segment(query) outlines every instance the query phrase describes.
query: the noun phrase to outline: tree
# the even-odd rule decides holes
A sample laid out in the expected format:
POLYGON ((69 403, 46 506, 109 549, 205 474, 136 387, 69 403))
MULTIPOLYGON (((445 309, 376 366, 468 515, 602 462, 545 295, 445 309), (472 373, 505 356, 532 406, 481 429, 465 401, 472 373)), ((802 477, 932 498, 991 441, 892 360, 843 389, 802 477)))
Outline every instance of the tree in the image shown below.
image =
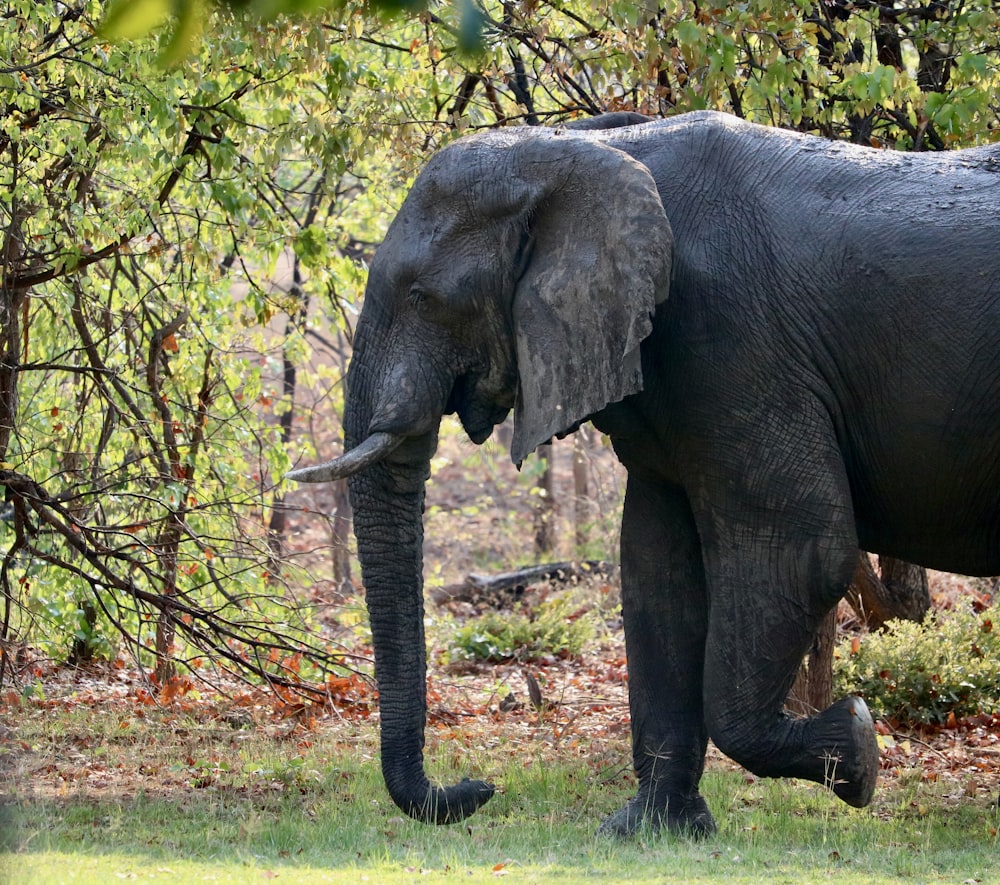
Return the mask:
MULTIPOLYGON (((1000 11, 993 2, 749 3, 711 8, 681 0, 661 4, 531 0, 429 4, 383 17, 333 3, 305 19, 259 18, 189 0, 170 4, 179 14, 146 38, 115 43, 98 34, 104 7, 95 0, 6 3, 0 45, 0 483, 6 502, 0 514, 0 678, 9 673, 14 647, 39 620, 62 630, 61 654, 126 641, 143 660, 159 661, 164 678, 173 660, 207 648, 231 666, 294 682, 282 660, 303 644, 322 668, 336 664, 284 590, 285 546, 280 544, 283 490, 277 483, 292 455, 311 455, 309 391, 316 391, 330 429, 314 439, 327 446, 335 435, 340 372, 363 279, 361 267, 402 196, 407 178, 433 148, 468 130, 505 124, 551 124, 605 110, 628 109, 659 116, 708 106, 754 120, 903 149, 938 149, 995 139, 1000 128, 1000 11), (293 285, 279 291, 269 280, 279 257, 291 264, 293 285), (481 39, 481 51, 470 51, 470 21, 481 39)), ((162 13, 164 0, 120 0, 112 9, 153 3, 162 13)), ((283 10, 295 12, 307 4, 281 0, 283 10)))
MULTIPOLYGON (((78 5, 8 3, 1 43, 0 214, 0 483, 10 518, 0 521, 1 679, 10 673, 13 646, 39 619, 57 628, 78 661, 95 649, 108 653, 123 637, 140 660, 153 660, 159 680, 170 678, 175 662, 208 650, 225 665, 290 683, 298 678, 284 664, 304 649, 323 670, 337 665, 337 653, 309 635, 307 612, 289 600, 283 583, 288 564, 276 555, 278 481, 288 465, 288 421, 296 363, 305 366, 311 342, 303 316, 319 279, 302 279, 302 268, 336 265, 341 212, 350 212, 359 179, 347 168, 359 158, 364 140, 354 126, 326 127, 322 116, 337 102, 351 114, 378 113, 369 93, 351 106, 350 88, 369 86, 342 57, 347 32, 334 28, 291 34, 267 26, 222 29, 183 72, 159 67, 155 40, 117 46, 94 37, 101 4, 81 1, 78 5), (287 293, 268 286, 269 269, 283 253, 291 256, 300 279, 287 293), (281 354, 278 378, 269 372, 268 353, 281 354), (268 326, 281 313, 290 318, 278 332, 268 326)), ((340 273, 338 297, 349 304, 358 273, 340 273)))

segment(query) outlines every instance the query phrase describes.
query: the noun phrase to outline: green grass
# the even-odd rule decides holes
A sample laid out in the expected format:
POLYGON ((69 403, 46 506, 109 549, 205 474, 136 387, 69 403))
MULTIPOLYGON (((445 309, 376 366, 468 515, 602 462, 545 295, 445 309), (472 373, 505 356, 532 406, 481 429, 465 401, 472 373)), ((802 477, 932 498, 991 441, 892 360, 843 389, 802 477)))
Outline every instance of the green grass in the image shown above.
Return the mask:
POLYGON ((982 808, 885 822, 866 814, 826 809, 827 800, 772 785, 746 792, 738 775, 711 776, 708 787, 720 812, 734 794, 742 795, 739 808, 728 807, 720 835, 703 843, 656 836, 623 845, 593 836, 594 821, 562 803, 563 795, 533 786, 534 802, 502 801, 465 825, 431 829, 400 818, 370 782, 349 801, 333 793, 288 799, 268 808, 238 796, 194 797, 165 801, 140 796, 128 801, 24 803, 15 817, 16 852, 7 859, 12 882, 93 882, 127 878, 230 882, 263 881, 276 876, 298 882, 382 882, 495 880, 502 871, 509 881, 751 882, 767 876, 770 882, 1000 881, 997 837, 989 836, 982 808))
POLYGON ((270 735, 154 713, 122 729, 120 717, 24 708, 11 741, 0 759, 0 782, 7 797, 5 819, 0 821, 0 879, 15 883, 147 881, 246 883, 271 881, 312 882, 752 882, 757 883, 1000 882, 1000 848, 997 813, 982 800, 944 797, 945 787, 913 779, 879 795, 873 809, 850 810, 817 786, 787 782, 748 782, 742 773, 716 764, 705 777, 705 792, 721 827, 718 836, 701 842, 649 834, 626 845, 595 836, 598 822, 627 798, 631 788, 626 776, 613 777, 587 757, 501 740, 490 743, 487 723, 471 751, 431 732, 430 767, 445 780, 476 771, 494 772, 504 789, 479 813, 462 824, 432 829, 403 817, 386 797, 374 756, 374 724, 323 725, 315 734, 270 726, 270 735))

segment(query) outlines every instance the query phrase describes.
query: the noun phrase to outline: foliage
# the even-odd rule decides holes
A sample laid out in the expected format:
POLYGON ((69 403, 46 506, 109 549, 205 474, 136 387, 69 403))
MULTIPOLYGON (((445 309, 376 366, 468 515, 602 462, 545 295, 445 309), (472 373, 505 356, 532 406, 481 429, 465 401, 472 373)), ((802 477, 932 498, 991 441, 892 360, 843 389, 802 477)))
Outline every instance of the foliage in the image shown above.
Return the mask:
MULTIPOLYGON (((988 0, 849 3, 841 0, 779 4, 765 0, 712 8, 687 0, 674 0, 653 6, 642 2, 465 1, 430 5, 419 17, 423 30, 409 45, 409 54, 429 66, 434 78, 429 88, 437 106, 434 119, 458 129, 515 121, 535 124, 625 107, 658 116, 694 109, 717 108, 760 122, 908 149, 934 149, 995 138, 1000 110, 997 100, 1000 10, 988 0), (469 32, 477 29, 477 52, 470 53, 469 32)), ((347 14, 344 4, 302 0, 231 1, 230 6, 297 15, 319 9, 360 37, 370 23, 357 10, 347 14)), ((170 10, 162 0, 120 0, 109 10, 109 28, 122 36, 143 33, 170 10)), ((205 0, 178 2, 178 32, 185 31, 184 19, 206 20, 205 0)), ((411 12, 421 4, 385 1, 375 6, 411 12)))
POLYGON ((514 612, 500 611, 489 611, 455 630, 449 644, 450 661, 501 661, 510 660, 529 661, 545 656, 579 655, 595 634, 595 616, 592 611, 575 609, 572 598, 566 595, 558 595, 543 601, 529 611, 525 606, 514 612))
POLYGON ((994 629, 991 610, 978 614, 969 611, 953 610, 933 613, 921 624, 903 620, 890 620, 885 630, 864 636, 860 641, 848 638, 840 644, 834 663, 835 690, 841 694, 856 693, 864 698, 876 716, 910 722, 928 721, 941 723, 979 713, 990 713, 998 709, 1000 694, 1000 634, 994 629))
MULTIPOLYGON (((168 677, 172 658, 188 654, 177 636, 228 666, 295 683, 303 675, 283 663, 302 651, 325 670, 336 664, 336 654, 316 638, 307 613, 285 590, 293 575, 282 557, 279 478, 289 464, 287 449, 296 367, 305 367, 317 338, 310 336, 305 315, 315 294, 351 305, 358 280, 345 272, 329 288, 306 271, 335 262, 331 250, 350 245, 341 225, 357 194, 361 139, 321 124, 332 100, 348 105, 355 73, 343 62, 340 37, 327 42, 264 28, 226 30, 181 72, 158 68, 154 40, 118 47, 94 39, 99 2, 60 7, 26 2, 9 4, 0 37, 2 116, 0 158, 0 489, 8 502, 0 519, 2 622, 0 681, 11 672, 18 645, 36 625, 55 639, 53 654, 113 655, 122 636, 130 651, 168 677), (270 282, 278 263, 292 270, 286 291, 270 282)), ((366 92, 356 114, 376 113, 366 92)), ((368 215, 356 227, 360 234, 378 222, 368 215)))
MULTIPOLYGON (((910 149, 936 149, 997 138, 999 106, 995 98, 1000 81, 999 10, 987 0, 955 4, 923 1, 912 3, 776 3, 766 0, 712 8, 686 0, 671 0, 654 8, 642 3, 482 3, 486 51, 473 59, 452 53, 447 59, 463 76, 447 112, 458 129, 508 122, 545 123, 606 110, 633 109, 655 116, 706 108, 725 110, 748 119, 861 142, 910 149)), ((428 34, 427 52, 449 53, 443 30, 428 34)))
MULTIPOLYGON (((238 14, 246 13, 266 21, 281 15, 300 17, 319 12, 343 14, 352 7, 346 0, 112 0, 101 24, 101 33, 108 39, 121 41, 144 37, 169 22, 167 41, 158 59, 165 66, 177 64, 198 48, 213 10, 219 6, 238 14)), ((459 23, 457 34, 461 46, 468 50, 479 48, 482 40, 482 15, 472 0, 453 0, 459 23)), ((416 13, 426 11, 427 0, 367 0, 370 10, 392 16, 403 12, 416 13)), ((354 15, 360 19, 360 13, 354 9, 354 15)))

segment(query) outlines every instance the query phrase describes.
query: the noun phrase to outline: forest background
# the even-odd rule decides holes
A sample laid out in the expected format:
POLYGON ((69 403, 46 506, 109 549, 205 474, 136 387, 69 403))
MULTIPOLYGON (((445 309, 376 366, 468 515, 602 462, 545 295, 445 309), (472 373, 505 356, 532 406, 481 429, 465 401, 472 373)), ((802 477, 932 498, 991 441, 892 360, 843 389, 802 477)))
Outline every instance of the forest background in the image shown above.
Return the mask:
MULTIPOLYGON (((40 661, 128 660, 149 669, 160 686, 185 670, 225 673, 319 696, 358 669, 352 646, 327 629, 330 608, 354 593, 348 504, 342 487, 298 491, 280 478, 292 466, 339 452, 342 382, 369 259, 414 175, 432 150, 466 132, 497 125, 552 125, 605 111, 634 110, 656 117, 711 107, 762 123, 895 150, 942 150, 1000 140, 1000 8, 993 2, 749 2, 731 5, 689 2, 461 2, 399 7, 288 3, 209 5, 199 0, 114 2, 5 2, 0 37, 0 490, 0 685, 28 686, 40 661)), ((508 466, 502 440, 475 451, 451 426, 436 467, 438 489, 454 478, 463 490, 431 499, 428 534, 442 533, 427 581, 433 586, 460 579, 468 567, 506 568, 535 561, 540 547, 571 557, 614 559, 620 477, 599 440, 579 441, 560 456, 577 470, 577 482, 554 518, 552 486, 536 483, 547 463, 538 460, 519 476, 508 466), (545 539, 546 520, 566 518, 588 470, 591 502, 573 529, 545 539)))

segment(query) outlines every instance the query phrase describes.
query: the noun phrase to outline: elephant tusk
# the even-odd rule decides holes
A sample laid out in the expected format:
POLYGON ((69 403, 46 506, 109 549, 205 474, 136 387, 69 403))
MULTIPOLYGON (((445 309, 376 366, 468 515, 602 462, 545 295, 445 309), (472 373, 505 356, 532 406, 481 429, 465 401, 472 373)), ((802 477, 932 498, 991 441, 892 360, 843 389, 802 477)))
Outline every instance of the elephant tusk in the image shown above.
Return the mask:
POLYGON ((347 477, 357 473, 385 457, 403 442, 403 436, 385 432, 373 433, 357 446, 339 457, 324 463, 291 471, 285 475, 285 479, 301 482, 314 483, 329 482, 347 477))

